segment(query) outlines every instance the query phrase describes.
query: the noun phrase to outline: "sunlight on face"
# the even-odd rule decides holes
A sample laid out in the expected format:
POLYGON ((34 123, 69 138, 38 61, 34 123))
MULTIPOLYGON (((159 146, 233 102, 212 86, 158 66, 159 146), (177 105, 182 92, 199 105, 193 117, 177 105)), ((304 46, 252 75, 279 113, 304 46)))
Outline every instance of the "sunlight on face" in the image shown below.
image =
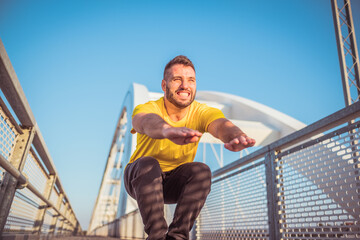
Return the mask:
POLYGON ((175 106, 182 109, 187 107, 194 101, 196 93, 196 81, 195 72, 193 68, 189 66, 185 66, 181 64, 175 64, 169 69, 167 71, 165 78, 162 83, 162 88, 165 94, 165 98, 171 103, 175 106))

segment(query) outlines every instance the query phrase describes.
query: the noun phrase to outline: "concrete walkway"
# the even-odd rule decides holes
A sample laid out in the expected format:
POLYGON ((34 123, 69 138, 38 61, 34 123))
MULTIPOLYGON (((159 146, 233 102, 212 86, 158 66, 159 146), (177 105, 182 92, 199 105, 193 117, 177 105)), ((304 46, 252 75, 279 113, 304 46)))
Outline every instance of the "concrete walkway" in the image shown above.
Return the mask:
POLYGON ((98 237, 93 236, 95 237, 89 236, 72 236, 70 237, 59 237, 48 239, 51 240, 63 240, 61 239, 66 240, 126 240, 124 239, 114 238, 108 237, 104 237, 96 236, 98 237))
MULTIPOLYGON (((131 239, 133 238, 124 239, 108 237, 92 236, 68 236, 64 237, 55 237, 47 240, 133 240, 131 239)), ((139 240, 141 239, 132 239, 134 240, 139 240)))

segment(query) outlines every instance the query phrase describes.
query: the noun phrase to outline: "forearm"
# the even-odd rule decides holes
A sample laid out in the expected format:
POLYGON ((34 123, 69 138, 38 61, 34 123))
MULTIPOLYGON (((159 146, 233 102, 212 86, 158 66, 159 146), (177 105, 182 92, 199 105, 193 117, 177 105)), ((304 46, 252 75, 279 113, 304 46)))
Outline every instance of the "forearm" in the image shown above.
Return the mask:
POLYGON ((140 117, 139 115, 137 120, 135 117, 134 116, 133 123, 134 128, 138 133, 145 134, 150 137, 156 139, 161 139, 165 138, 163 131, 166 128, 171 128, 171 126, 158 115, 153 113, 152 113, 141 116, 140 117))
POLYGON ((246 134, 238 127, 234 125, 231 121, 227 120, 226 120, 221 123, 221 124, 222 125, 217 128, 217 136, 222 142, 227 143, 234 139, 235 138, 242 136, 246 136, 246 134))
POLYGON ((133 128, 139 133, 144 134, 154 139, 161 139, 166 138, 175 143, 180 145, 197 142, 203 134, 198 131, 184 127, 173 127, 163 120, 159 115, 151 113, 150 114, 140 113, 134 116, 132 120, 133 128))
POLYGON ((255 140, 247 136, 241 129, 236 126, 230 121, 224 118, 222 118, 214 121, 210 124, 208 130, 213 136, 219 138, 222 142, 223 140, 225 148, 231 151, 235 152, 240 151, 245 148, 254 146, 256 142, 255 140))

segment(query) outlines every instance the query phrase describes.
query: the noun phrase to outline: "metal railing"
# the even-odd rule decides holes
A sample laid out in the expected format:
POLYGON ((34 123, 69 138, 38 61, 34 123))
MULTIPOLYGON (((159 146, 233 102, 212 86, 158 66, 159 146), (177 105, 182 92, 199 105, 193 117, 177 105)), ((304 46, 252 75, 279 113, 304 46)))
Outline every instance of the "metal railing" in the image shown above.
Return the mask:
POLYGON ((360 188, 359 133, 360 121, 355 121, 360 115, 360 102, 358 102, 271 144, 214 172, 212 190, 202 211, 197 221, 196 232, 197 239, 290 239, 360 239, 360 188), (355 120, 353 124, 346 124, 351 120, 355 120))
POLYGON ((137 209, 125 215, 120 218, 113 221, 102 226, 96 228, 92 231, 92 235, 101 236, 106 236, 117 237, 125 240, 126 239, 138 240, 146 238, 146 234, 143 229, 144 228, 139 210, 137 209))
POLYGON ((0 39, 0 86, 1 90, 0 103, 0 222, 0 233, 1 239, 15 239, 39 238, 45 235, 49 236, 72 235, 81 233, 81 228, 62 186, 58 175, 39 128, 37 124, 3 45, 0 39))

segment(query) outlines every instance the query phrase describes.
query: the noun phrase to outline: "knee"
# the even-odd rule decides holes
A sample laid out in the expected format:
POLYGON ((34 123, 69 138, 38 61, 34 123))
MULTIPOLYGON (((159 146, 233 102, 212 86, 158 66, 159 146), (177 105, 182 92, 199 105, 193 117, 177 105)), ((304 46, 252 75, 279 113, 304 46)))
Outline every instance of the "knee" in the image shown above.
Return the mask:
POLYGON ((204 192, 207 196, 211 190, 211 184, 212 176, 210 168, 205 164, 203 163, 198 162, 195 162, 191 163, 190 171, 188 172, 192 175, 188 178, 193 186, 196 187, 199 192, 199 194, 204 194, 204 192))
POLYGON ((189 166, 189 172, 192 176, 194 179, 199 180, 206 181, 210 181, 211 183, 211 178, 212 176, 210 168, 205 164, 200 162, 191 162, 189 166))
POLYGON ((205 164, 200 162, 193 162, 192 165, 193 163, 193 168, 196 174, 197 173, 202 173, 207 175, 211 177, 211 171, 208 165, 205 164))
POLYGON ((138 160, 138 174, 141 175, 153 173, 156 173, 161 174, 161 170, 160 166, 158 162, 155 158, 151 157, 142 157, 136 160, 137 162, 138 160))

